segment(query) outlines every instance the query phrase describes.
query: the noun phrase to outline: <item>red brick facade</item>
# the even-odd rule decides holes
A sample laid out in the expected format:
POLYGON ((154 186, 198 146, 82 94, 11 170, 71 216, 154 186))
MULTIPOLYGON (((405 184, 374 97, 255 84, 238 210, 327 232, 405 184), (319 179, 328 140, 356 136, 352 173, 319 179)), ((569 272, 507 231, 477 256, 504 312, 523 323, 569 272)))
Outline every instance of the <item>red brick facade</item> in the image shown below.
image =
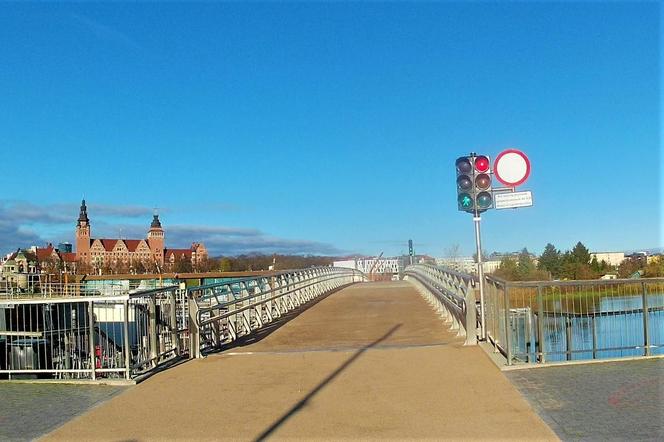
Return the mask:
POLYGON ((162 269, 172 263, 177 259, 183 257, 191 260, 192 265, 196 265, 207 258, 207 251, 202 243, 194 243, 190 249, 165 249, 164 232, 157 214, 155 214, 146 239, 92 239, 89 219, 87 215, 87 207, 83 199, 76 229, 76 256, 77 260, 97 268, 121 263, 130 265, 140 262, 146 263, 153 262, 157 263, 162 269))

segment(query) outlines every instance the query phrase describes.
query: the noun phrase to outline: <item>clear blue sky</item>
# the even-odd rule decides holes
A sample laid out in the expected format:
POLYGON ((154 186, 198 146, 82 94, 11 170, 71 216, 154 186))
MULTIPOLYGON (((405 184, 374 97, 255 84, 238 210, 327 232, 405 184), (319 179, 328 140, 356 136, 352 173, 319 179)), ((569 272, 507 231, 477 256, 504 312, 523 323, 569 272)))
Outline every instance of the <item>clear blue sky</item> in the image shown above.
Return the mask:
POLYGON ((654 3, 481 3, 397 4, 4 4, 0 13, 0 185, 0 252, 37 242, 71 240, 81 197, 88 199, 94 236, 143 236, 153 207, 160 208, 169 246, 185 246, 193 240, 204 240, 215 254, 255 250, 267 252, 394 254, 407 251, 406 240, 413 238, 418 252, 440 256, 455 243, 468 255, 474 248, 471 216, 456 210, 454 158, 472 151, 493 156, 507 147, 521 148, 532 158, 532 176, 521 188, 533 190, 534 208, 487 212, 483 217, 483 237, 486 250, 509 251, 526 247, 539 254, 548 241, 565 250, 581 240, 592 250, 623 250, 662 246, 661 115, 660 6, 654 3))

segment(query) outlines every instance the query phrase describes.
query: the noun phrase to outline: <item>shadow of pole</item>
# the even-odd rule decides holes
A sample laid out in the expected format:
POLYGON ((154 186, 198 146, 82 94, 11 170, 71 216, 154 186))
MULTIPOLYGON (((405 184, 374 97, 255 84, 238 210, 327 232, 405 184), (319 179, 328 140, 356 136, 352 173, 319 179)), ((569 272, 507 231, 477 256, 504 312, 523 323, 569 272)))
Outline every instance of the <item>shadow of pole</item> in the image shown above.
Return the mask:
POLYGON ((292 416, 303 408, 309 401, 313 397, 328 384, 333 380, 359 358, 363 353, 387 339, 399 329, 402 324, 397 324, 381 337, 360 349, 356 352, 340 366, 323 380, 311 391, 280 418, 254 440, 261 441, 265 440, 292 416))

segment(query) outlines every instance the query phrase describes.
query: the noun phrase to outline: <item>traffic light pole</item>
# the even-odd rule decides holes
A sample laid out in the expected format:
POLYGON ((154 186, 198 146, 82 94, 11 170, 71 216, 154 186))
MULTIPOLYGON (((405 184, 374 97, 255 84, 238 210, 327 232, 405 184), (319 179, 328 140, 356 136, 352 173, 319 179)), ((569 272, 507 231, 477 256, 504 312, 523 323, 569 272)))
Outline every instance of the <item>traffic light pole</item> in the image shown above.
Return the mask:
POLYGON ((485 310, 484 285, 484 274, 482 262, 482 257, 481 238, 480 227, 481 217, 476 209, 473 219, 475 227, 475 234, 477 253, 477 258, 480 294, 480 319, 481 323, 480 336, 480 340, 486 340, 485 310))

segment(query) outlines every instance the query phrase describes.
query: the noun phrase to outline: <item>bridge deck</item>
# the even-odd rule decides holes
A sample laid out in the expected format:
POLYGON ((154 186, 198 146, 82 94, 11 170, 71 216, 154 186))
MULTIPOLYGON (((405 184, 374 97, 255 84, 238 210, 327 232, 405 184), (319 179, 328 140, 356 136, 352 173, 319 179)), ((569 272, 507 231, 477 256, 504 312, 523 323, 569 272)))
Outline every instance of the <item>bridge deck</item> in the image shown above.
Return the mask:
POLYGON ((126 440, 172 439, 255 439, 261 437, 323 439, 481 438, 558 439, 478 347, 462 347, 462 340, 448 333, 440 320, 409 284, 399 282, 361 284, 346 288, 322 300, 282 327, 267 333, 260 340, 207 358, 186 363, 157 375, 51 433, 49 439, 103 439, 126 440))

